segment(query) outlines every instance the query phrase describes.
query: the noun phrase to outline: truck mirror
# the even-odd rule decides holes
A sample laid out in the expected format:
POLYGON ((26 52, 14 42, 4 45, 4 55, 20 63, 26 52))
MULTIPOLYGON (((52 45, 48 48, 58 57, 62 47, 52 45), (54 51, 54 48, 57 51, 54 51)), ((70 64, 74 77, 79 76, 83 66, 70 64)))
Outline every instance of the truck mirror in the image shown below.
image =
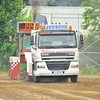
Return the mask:
POLYGON ((84 38, 82 34, 80 36, 80 44, 84 44, 84 38))

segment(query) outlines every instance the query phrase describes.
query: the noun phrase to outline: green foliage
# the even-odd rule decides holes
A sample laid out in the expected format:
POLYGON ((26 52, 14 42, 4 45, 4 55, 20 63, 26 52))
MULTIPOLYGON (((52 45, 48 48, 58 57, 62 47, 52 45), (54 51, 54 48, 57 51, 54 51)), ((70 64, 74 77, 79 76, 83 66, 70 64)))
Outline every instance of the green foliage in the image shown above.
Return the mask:
POLYGON ((81 74, 84 75, 100 75, 99 68, 94 67, 96 66, 90 65, 87 64, 85 68, 84 67, 81 74))
POLYGON ((20 79, 24 77, 23 76, 22 73, 23 75, 26 71, 26 63, 20 63, 20 79))
MULTIPOLYGON (((25 9, 23 13, 22 11, 19 18, 19 16, 17 17, 16 18, 17 21, 26 22, 32 22, 32 14, 33 12, 31 8, 29 14, 29 15, 30 16, 26 17, 28 10, 29 9, 25 9)), ((36 13, 40 14, 39 11, 36 13)))
POLYGON ((99 7, 100 3, 100 0, 84 0, 84 1, 81 6, 82 7, 91 6, 88 8, 86 8, 86 10, 83 14, 84 21, 81 26, 82 26, 82 29, 86 30, 90 27, 91 27, 90 31, 92 32, 96 32, 94 33, 100 37, 99 31, 100 27, 100 22, 99 24, 100 17, 99 12, 100 14, 100 5, 99 7), (97 15, 92 15, 95 14, 97 15))
MULTIPOLYGON (((19 8, 20 7, 19 13, 18 11, 17 13, 17 9, 16 7, 16 12, 12 14, 15 14, 11 16, 15 16, 12 20, 12 17, 9 22, 8 19, 6 20, 7 22, 4 22, 3 20, 4 25, 2 26, 3 25, 0 25, 2 28, 2 31, 0 31, 1 36, 0 39, 2 42, 0 42, 0 48, 1 46, 0 51, 0 69, 4 68, 3 69, 10 67, 9 66, 9 57, 12 56, 16 56, 17 46, 17 41, 16 43, 15 39, 12 40, 14 41, 10 42, 9 43, 8 37, 9 39, 9 35, 11 35, 14 39, 14 37, 15 33, 18 35, 16 32, 17 28, 17 22, 32 22, 32 15, 31 17, 32 10, 30 10, 30 12, 29 17, 26 17, 27 11, 29 10, 25 9, 24 10, 25 5, 25 3, 24 5, 22 2, 18 3, 18 5, 16 4, 19 8), (9 25, 6 25, 6 24, 8 21, 9 25), (4 28, 2 27, 4 26, 5 26, 4 28), (15 15, 16 13, 16 17, 15 15)), ((3 11, 6 12, 6 11, 7 10, 3 11)), ((3 18, 3 15, 2 16, 3 18)))
POLYGON ((46 4, 49 6, 80 6, 83 0, 48 0, 50 1, 46 4))
POLYGON ((95 32, 91 32, 89 31, 88 35, 84 35, 84 40, 85 44, 84 44, 82 49, 85 49, 86 47, 90 46, 87 50, 85 51, 90 52, 100 52, 100 48, 99 44, 100 46, 100 41, 97 41, 95 44, 94 42, 97 40, 98 40, 99 37, 95 36, 95 32), (91 46, 90 47, 91 44, 94 43, 93 45, 91 46))
MULTIPOLYGON (((26 22, 32 22, 32 14, 33 12, 31 8, 30 10, 29 17, 25 17, 23 21, 26 22)), ((39 12, 36 13, 41 14, 39 12)))
POLYGON ((80 6, 83 0, 64 0, 64 3, 62 3, 66 6, 80 6))
POLYGON ((24 19, 26 23, 27 22, 32 22, 32 15, 33 11, 30 9, 29 17, 27 17, 24 19))
POLYGON ((10 36, 11 34, 14 38, 14 35, 16 32, 17 21, 21 21, 20 18, 17 20, 16 21, 16 17, 20 17, 20 15, 23 8, 24 10, 25 5, 23 4, 22 0, 1 0, 0 3, 0 41, 3 41, 1 42, 0 43, 0 49, 3 45, 3 43, 5 39, 7 43, 8 41, 9 34, 10 36))
POLYGON ((26 3, 26 5, 29 5, 29 0, 23 0, 24 3, 26 3))
POLYGON ((9 71, 0 71, 0 75, 8 75, 9 73, 9 71))
MULTIPOLYGON (((82 2, 83 1, 85 0, 37 0, 39 1, 41 6, 80 6, 82 2)), ((23 0, 23 2, 25 2, 29 7, 30 3, 29 0, 23 0)))
POLYGON ((80 4, 81 4, 83 0, 51 0, 48 2, 48 6, 80 6, 80 4))
MULTIPOLYGON (((100 0, 84 0, 84 1, 81 6, 82 7, 87 7, 85 10, 85 11, 82 16, 83 16, 84 20, 84 22, 82 22, 81 27, 81 28, 85 30, 89 29, 87 36, 84 37, 84 41, 85 43, 82 49, 84 49, 87 47, 90 46, 90 47, 86 50, 84 51, 87 52, 100 52, 100 40, 96 42, 95 44, 94 42, 100 38, 100 30, 99 32, 100 26, 100 22, 99 24, 100 17, 99 12, 100 14, 100 5, 99 7, 100 3, 100 0), (91 46, 90 45, 92 44, 93 42, 94 44, 91 46)), ((98 63, 100 63, 100 62, 99 58, 100 59, 99 55, 93 54, 87 54, 88 58, 89 56, 90 58, 98 63)), ((89 63, 93 64, 93 62, 91 62, 88 60, 89 63)))
POLYGON ((57 1, 55 0, 51 0, 48 2, 48 6, 57 6, 57 1))
POLYGON ((4 68, 6 68, 10 65, 8 64, 9 62, 9 58, 10 56, 14 56, 16 52, 17 46, 17 41, 16 43, 14 39, 11 43, 8 43, 4 42, 2 48, 1 46, 2 59, 0 59, 1 61, 0 62, 0 66, 4 68))
POLYGON ((12 56, 16 56, 17 46, 17 41, 16 43, 14 39, 13 40, 10 44, 9 41, 9 37, 10 35, 14 38, 16 32, 17 35, 16 29, 17 31, 17 22, 20 22, 28 20, 28 18, 26 18, 27 10, 28 9, 23 9, 27 6, 25 5, 27 4, 23 3, 23 0, 1 0, 0 3, 0 69, 5 68, 7 68, 9 65, 9 57, 12 56))

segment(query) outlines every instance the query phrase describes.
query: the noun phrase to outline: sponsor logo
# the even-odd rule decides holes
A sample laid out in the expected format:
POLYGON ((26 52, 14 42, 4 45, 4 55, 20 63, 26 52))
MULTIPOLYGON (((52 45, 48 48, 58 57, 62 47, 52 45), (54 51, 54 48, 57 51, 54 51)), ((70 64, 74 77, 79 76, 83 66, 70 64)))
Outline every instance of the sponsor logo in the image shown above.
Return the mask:
POLYGON ((43 50, 45 49, 41 50, 43 54, 44 53, 60 53, 71 52, 75 52, 73 51, 49 51, 49 49, 43 50))

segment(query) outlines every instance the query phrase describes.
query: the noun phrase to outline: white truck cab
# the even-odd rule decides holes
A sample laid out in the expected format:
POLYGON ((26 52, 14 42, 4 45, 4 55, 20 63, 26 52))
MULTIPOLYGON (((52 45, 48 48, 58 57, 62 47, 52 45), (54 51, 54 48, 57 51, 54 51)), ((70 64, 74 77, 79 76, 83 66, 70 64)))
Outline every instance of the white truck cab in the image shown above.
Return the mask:
MULTIPOLYGON (((76 34, 76 32, 72 30, 73 29, 68 30, 67 24, 65 25, 46 25, 44 29, 42 26, 41 30, 33 30, 32 29, 30 38, 31 44, 31 51, 33 67, 32 69, 32 73, 34 80, 34 82, 40 82, 40 79, 44 77, 56 77, 58 81, 65 80, 67 80, 68 77, 71 77, 71 81, 73 82, 77 82, 77 78, 79 73, 79 59, 78 44, 76 34)), ((81 37, 81 42, 83 45, 83 40, 81 37)))

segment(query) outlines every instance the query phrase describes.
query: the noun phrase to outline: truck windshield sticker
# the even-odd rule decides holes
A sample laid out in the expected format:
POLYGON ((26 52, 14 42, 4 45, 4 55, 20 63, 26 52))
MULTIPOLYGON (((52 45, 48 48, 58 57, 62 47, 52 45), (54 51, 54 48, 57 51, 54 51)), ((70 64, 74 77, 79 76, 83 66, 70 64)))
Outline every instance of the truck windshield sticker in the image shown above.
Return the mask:
POLYGON ((62 45, 62 41, 53 41, 52 44, 55 45, 62 45))

